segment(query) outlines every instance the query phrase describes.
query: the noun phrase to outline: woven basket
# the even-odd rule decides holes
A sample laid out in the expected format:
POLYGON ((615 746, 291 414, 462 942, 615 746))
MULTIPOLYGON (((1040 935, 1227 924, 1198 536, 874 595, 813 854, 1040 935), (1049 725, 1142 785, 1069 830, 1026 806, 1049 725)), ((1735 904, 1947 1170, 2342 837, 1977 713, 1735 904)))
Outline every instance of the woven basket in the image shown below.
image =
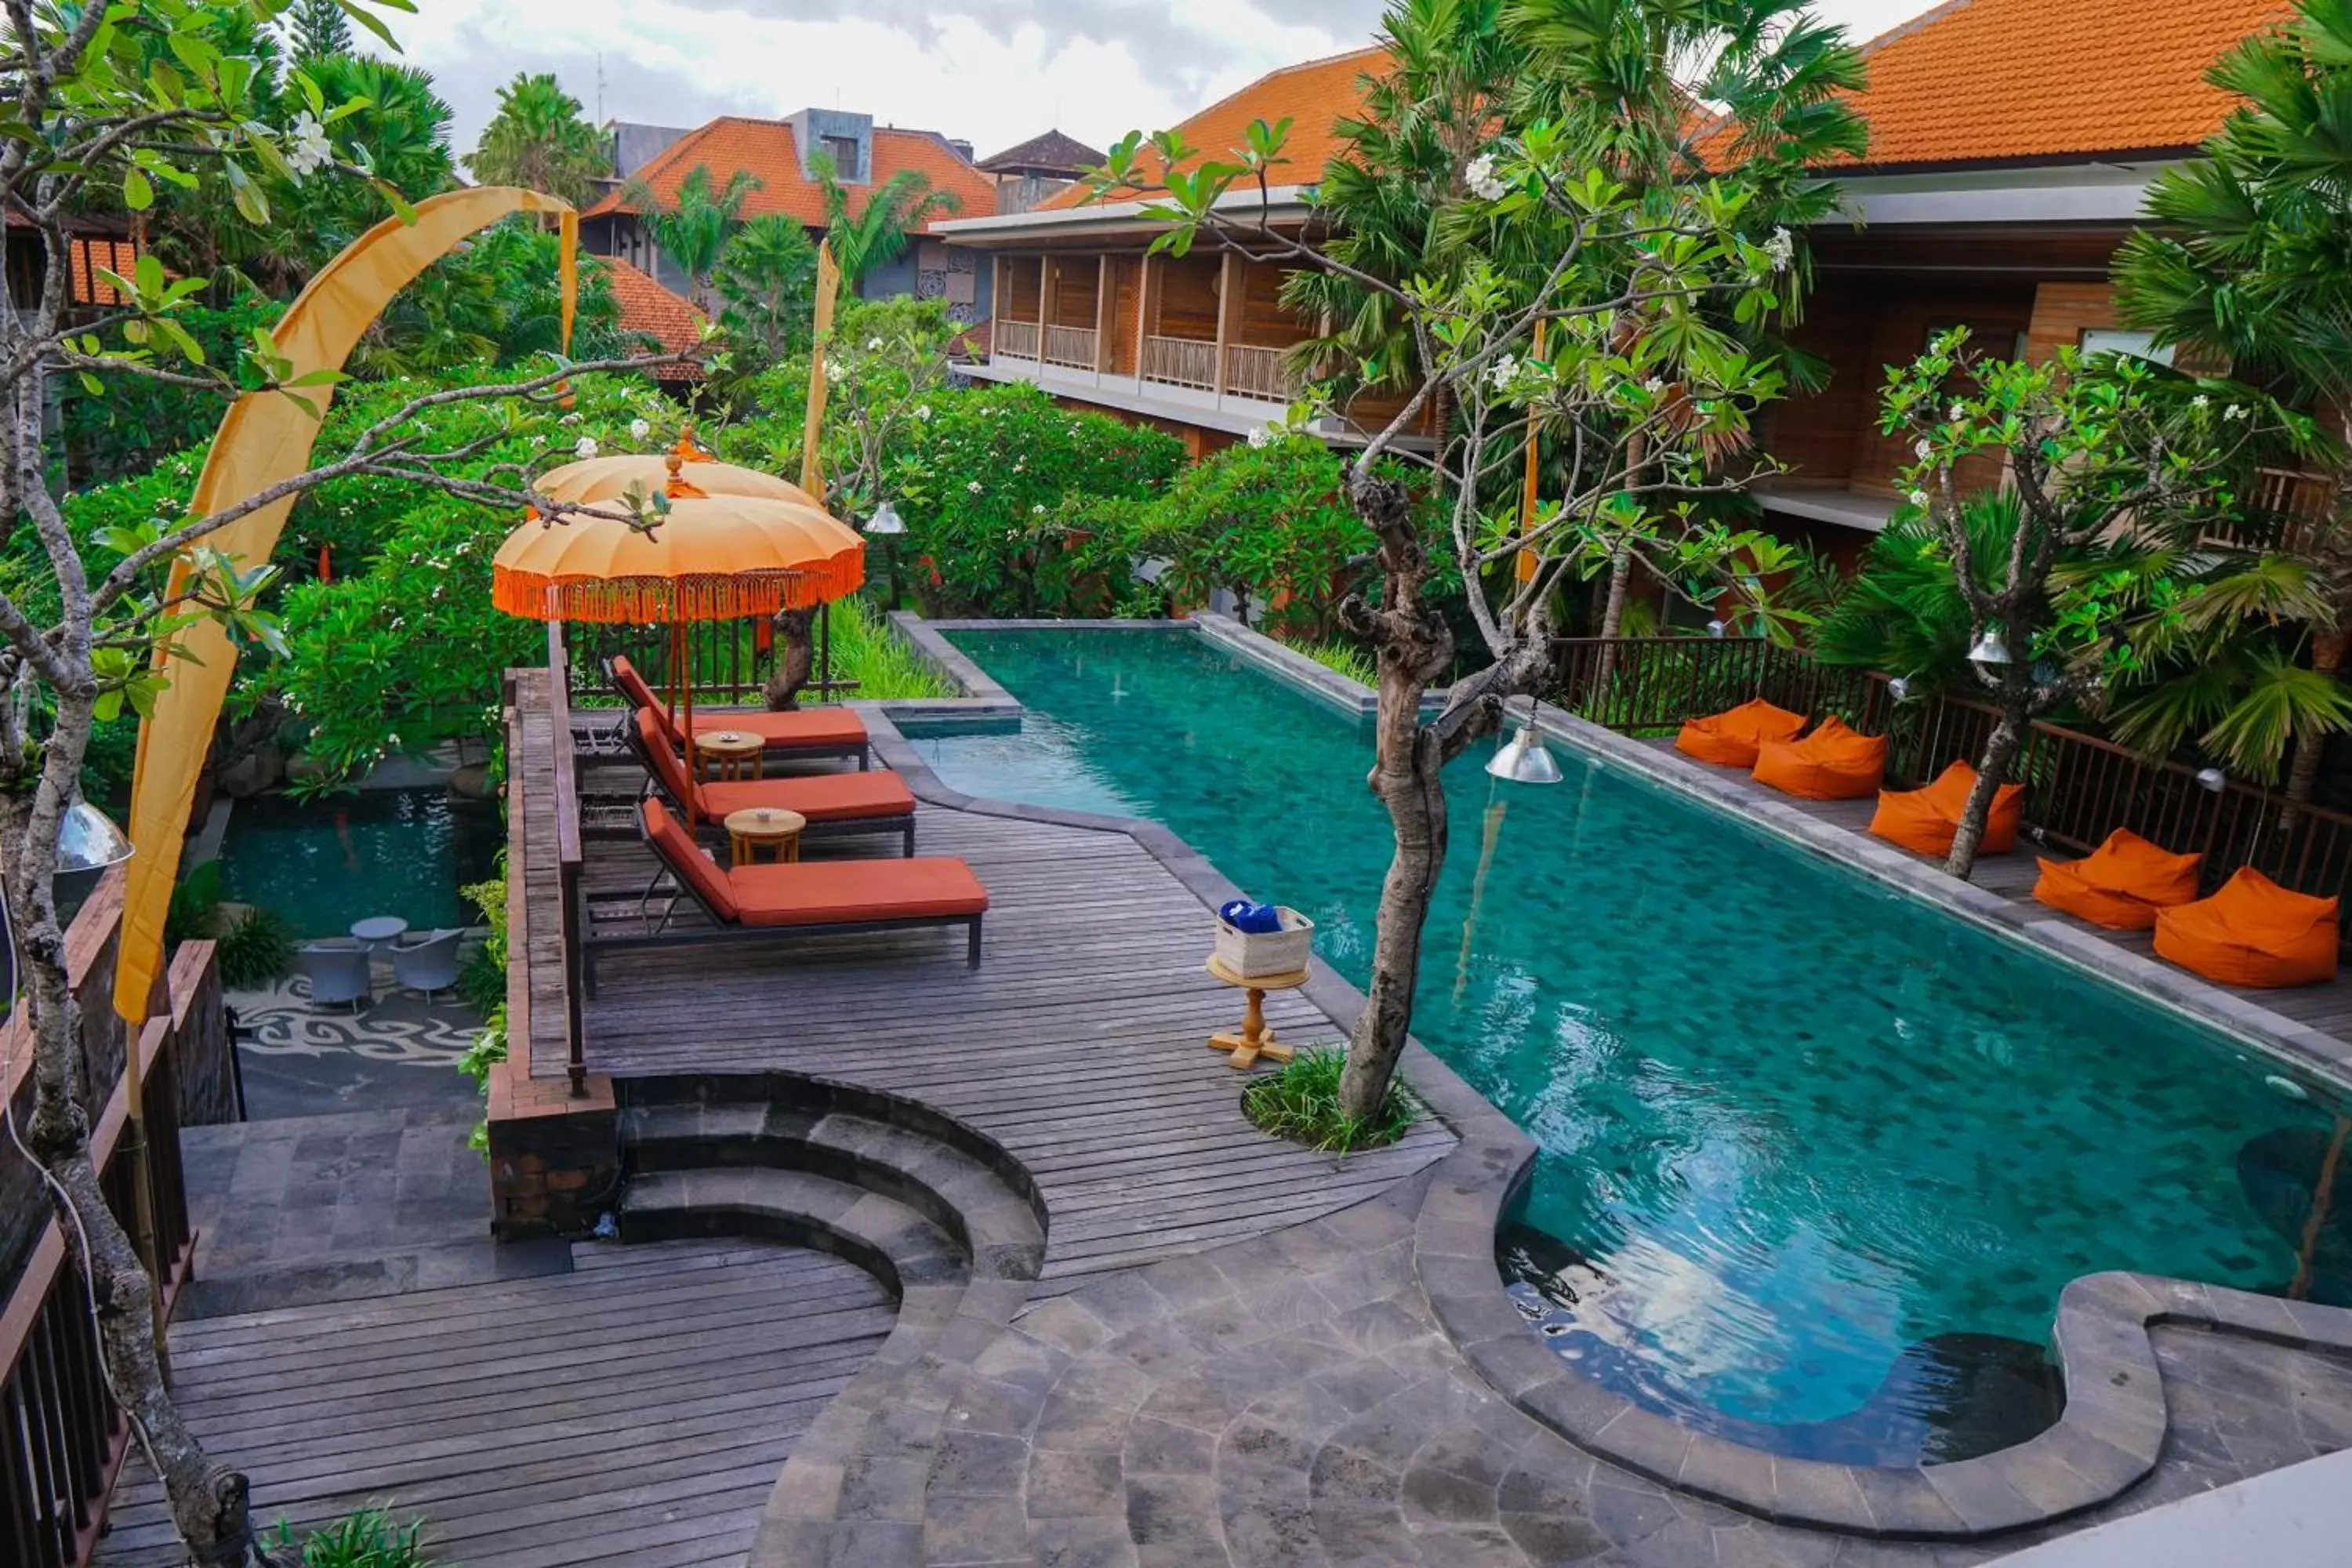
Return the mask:
POLYGON ((1237 976, 1250 978, 1297 972, 1308 967, 1314 928, 1312 921, 1292 908, 1276 906, 1283 930, 1267 933, 1243 932, 1221 919, 1217 923, 1214 954, 1220 964, 1237 976))

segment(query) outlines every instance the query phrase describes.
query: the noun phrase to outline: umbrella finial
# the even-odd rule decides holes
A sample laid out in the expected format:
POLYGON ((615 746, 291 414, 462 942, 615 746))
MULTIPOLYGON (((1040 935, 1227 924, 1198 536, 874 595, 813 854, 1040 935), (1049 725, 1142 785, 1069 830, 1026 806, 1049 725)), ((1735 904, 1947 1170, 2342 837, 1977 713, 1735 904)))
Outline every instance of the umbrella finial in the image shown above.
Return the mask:
POLYGON ((666 493, 672 499, 704 498, 709 493, 681 478, 681 470, 685 458, 678 453, 674 451, 665 458, 668 475, 666 493))

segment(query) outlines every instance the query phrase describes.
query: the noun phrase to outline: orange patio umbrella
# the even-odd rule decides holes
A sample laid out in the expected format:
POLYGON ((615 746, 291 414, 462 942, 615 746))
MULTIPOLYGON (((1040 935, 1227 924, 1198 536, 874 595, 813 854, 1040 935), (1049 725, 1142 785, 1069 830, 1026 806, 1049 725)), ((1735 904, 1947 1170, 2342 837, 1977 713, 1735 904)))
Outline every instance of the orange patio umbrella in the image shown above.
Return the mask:
MULTIPOLYGON (((610 516, 534 517, 512 532, 494 557, 492 603, 504 612, 530 618, 670 625, 674 664, 683 693, 689 775, 695 771, 691 688, 682 647, 688 622, 771 616, 782 610, 813 608, 852 593, 862 584, 864 546, 861 536, 807 500, 712 492, 681 477, 682 458, 675 453, 663 460, 667 513, 643 522, 610 516)), ((557 494, 543 479, 541 493, 557 494)))
POLYGON ((688 426, 669 454, 618 454, 578 460, 549 471, 536 481, 532 489, 554 500, 590 504, 620 500, 634 485, 648 494, 664 490, 674 478, 704 495, 760 497, 792 502, 823 510, 821 503, 800 485, 761 471, 716 460, 694 441, 692 427, 688 426))

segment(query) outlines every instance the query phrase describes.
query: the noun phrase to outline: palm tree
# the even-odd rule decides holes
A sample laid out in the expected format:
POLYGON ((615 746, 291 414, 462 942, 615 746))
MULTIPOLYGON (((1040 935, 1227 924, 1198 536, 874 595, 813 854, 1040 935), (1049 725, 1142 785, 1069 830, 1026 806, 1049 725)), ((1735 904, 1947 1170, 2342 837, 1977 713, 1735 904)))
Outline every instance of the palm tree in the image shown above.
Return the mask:
POLYGON ((2157 226, 2137 232, 2119 252, 2114 274, 2124 320, 2268 386, 2334 425, 2323 513, 2232 552, 2192 591, 2190 626, 2181 648, 2197 653, 2182 689, 2134 700, 2135 731, 2150 747, 2192 734, 2242 768, 2271 773, 2291 748, 2284 793, 2292 803, 2311 798, 2326 736, 2352 726, 2338 680, 2352 656, 2352 207, 2344 197, 2352 177, 2352 8, 2336 0, 2304 0, 2291 23, 2251 37, 2215 65, 2207 79, 2244 104, 2206 144, 2201 160, 2165 172, 2150 190, 2147 208, 2157 226))
POLYGON ((811 337, 818 258, 816 247, 801 223, 782 214, 759 215, 744 224, 723 252, 711 282, 723 305, 719 320, 730 335, 757 350, 765 362, 773 362, 807 344, 811 337))
POLYGON ((328 55, 351 53, 352 37, 348 18, 340 0, 297 0, 282 19, 295 62, 305 67, 328 55))
POLYGON ((482 184, 517 185, 557 195, 579 206, 593 194, 596 179, 610 168, 604 137, 584 119, 580 102, 564 91, 552 73, 520 73, 499 91, 499 110, 485 127, 478 148, 464 160, 468 171, 482 184))
POLYGON ((633 179, 624 189, 624 201, 636 211, 659 251, 687 277, 688 296, 707 310, 711 302, 709 280, 729 244, 741 225, 741 212, 751 195, 762 188, 762 182, 745 170, 732 171, 723 187, 718 186, 708 165, 698 164, 682 181, 675 204, 666 204, 642 179, 633 179))
POLYGON ((961 201, 954 192, 932 189, 927 177, 914 170, 900 170, 868 194, 864 204, 852 212, 851 193, 838 181, 836 165, 828 153, 813 153, 809 162, 823 191, 827 215, 825 241, 845 288, 853 290, 868 271, 895 258, 903 251, 912 233, 934 216, 952 215, 961 209, 961 201))
MULTIPOLYGON (((1516 87, 1516 117, 1559 123, 1601 168, 1654 202, 1715 164, 1736 163, 1755 190, 1749 218, 1755 231, 1799 235, 1834 211, 1838 193, 1811 172, 1839 156, 1858 156, 1866 149, 1866 127, 1850 102, 1864 82, 1863 60, 1838 27, 1815 20, 1801 0, 1508 0, 1504 17, 1512 43, 1525 53, 1516 87)), ((1633 554, 1631 533, 1593 542, 1607 574, 1599 632, 1607 638, 1620 632, 1633 554)), ((1799 320, 1811 273, 1802 245, 1792 238, 1782 307, 1788 321, 1799 320)), ((1771 344, 1798 390, 1819 385, 1821 368, 1782 344, 1771 344)), ((1768 346, 1762 334, 1727 322, 1717 323, 1754 347, 1768 346)))

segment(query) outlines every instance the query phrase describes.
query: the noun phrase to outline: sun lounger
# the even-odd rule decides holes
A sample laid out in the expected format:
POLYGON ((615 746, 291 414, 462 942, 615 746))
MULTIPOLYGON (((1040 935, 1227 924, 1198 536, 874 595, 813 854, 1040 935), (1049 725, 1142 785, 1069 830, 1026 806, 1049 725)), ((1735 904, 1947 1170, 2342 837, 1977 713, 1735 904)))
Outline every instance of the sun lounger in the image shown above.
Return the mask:
POLYGON ((1802 740, 1761 743, 1752 774, 1757 782, 1802 798, 1832 800, 1865 797, 1877 790, 1883 779, 1888 742, 1885 737, 1864 736, 1832 715, 1802 740))
MULTIPOLYGON (((826 707, 780 712, 707 712, 696 714, 694 728, 698 735, 731 731, 761 738, 766 752, 778 756, 856 758, 861 770, 870 766, 870 742, 867 731, 857 715, 845 709, 826 707)), ((630 707, 652 712, 672 748, 683 748, 684 741, 664 706, 626 657, 614 656, 606 667, 614 689, 630 707)))
POLYGON ((905 856, 914 855, 916 800, 900 775, 889 770, 830 773, 797 777, 732 782, 694 782, 650 710, 637 709, 625 733, 650 776, 682 812, 691 806, 698 825, 715 826, 734 811, 761 807, 796 812, 807 820, 807 837, 887 832, 903 833, 905 856))
POLYGON ((1753 769, 1762 742, 1793 741, 1807 723, 1803 715, 1780 708, 1759 698, 1718 713, 1686 721, 1676 738, 1676 749, 1699 760, 1716 764, 1753 769))
POLYGON ((2339 950, 2338 900, 2308 896, 2283 888, 2252 868, 2241 868, 2210 898, 2157 911, 2154 943, 2157 954, 2205 977, 2229 985, 2268 988, 2315 984, 2335 978, 2339 950))
POLYGON ((2069 862, 2040 858, 2041 873, 2033 896, 2046 905, 2095 925, 2114 930, 2145 930, 2153 927, 2161 910, 2187 904, 2197 899, 2201 854, 2172 854, 2128 830, 2118 828, 2087 857, 2069 862))
MULTIPOLYGON (((1869 830, 1874 835, 1920 854, 1939 858, 1948 855, 1979 774, 1969 763, 1955 761, 1929 785, 1915 791, 1882 791, 1869 830)), ((2021 826, 2023 784, 2009 783, 1998 787, 1988 814, 1979 850, 1983 854, 2006 853, 2015 848, 2021 826)))
POLYGON ((656 947, 961 925, 967 929, 967 963, 978 965, 988 894, 965 860, 954 858, 824 860, 723 868, 712 860, 657 799, 647 798, 639 804, 640 829, 648 847, 687 897, 709 917, 709 926, 674 927, 676 898, 648 930, 621 934, 591 934, 583 944, 583 984, 593 997, 596 952, 656 947))

